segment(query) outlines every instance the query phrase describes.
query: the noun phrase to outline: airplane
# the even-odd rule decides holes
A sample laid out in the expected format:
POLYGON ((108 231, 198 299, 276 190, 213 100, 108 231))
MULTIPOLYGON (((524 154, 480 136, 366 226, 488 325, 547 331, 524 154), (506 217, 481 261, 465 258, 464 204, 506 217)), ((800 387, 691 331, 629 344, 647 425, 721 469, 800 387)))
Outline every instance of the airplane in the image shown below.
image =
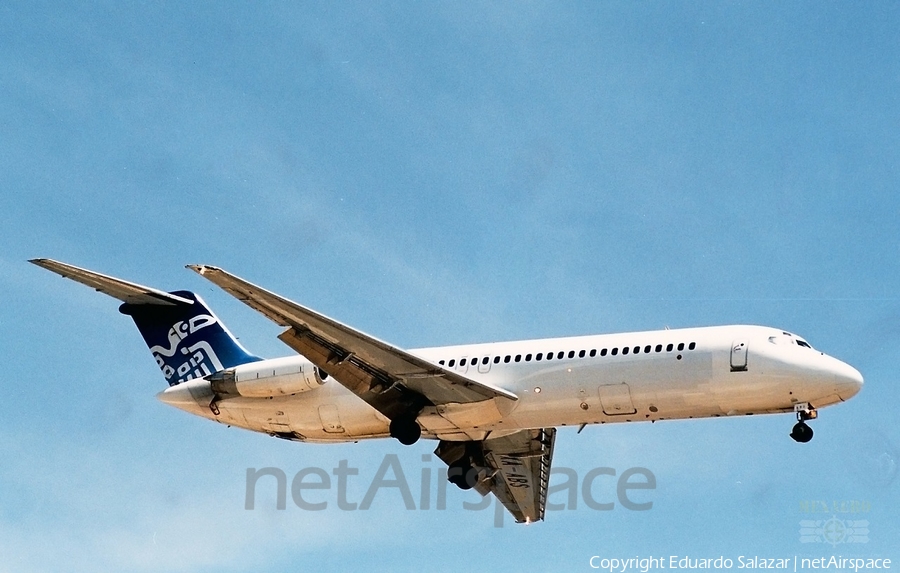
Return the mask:
POLYGON ((817 418, 819 408, 846 401, 859 392, 864 379, 854 367, 816 350, 803 338, 777 328, 741 325, 719 326, 462 345, 403 350, 212 266, 191 264, 187 267, 282 327, 279 338, 298 355, 265 360, 246 351, 199 296, 189 291, 165 292, 49 259, 32 259, 32 263, 122 301, 118 311, 132 318, 170 386, 157 395, 162 402, 204 418, 293 441, 331 443, 391 437, 408 446, 423 438, 439 441, 434 453, 448 465, 448 480, 462 490, 474 489, 484 496, 493 493, 519 524, 544 520, 556 427, 602 424, 794 412, 797 420, 789 436, 803 444, 814 436, 806 421, 817 418))

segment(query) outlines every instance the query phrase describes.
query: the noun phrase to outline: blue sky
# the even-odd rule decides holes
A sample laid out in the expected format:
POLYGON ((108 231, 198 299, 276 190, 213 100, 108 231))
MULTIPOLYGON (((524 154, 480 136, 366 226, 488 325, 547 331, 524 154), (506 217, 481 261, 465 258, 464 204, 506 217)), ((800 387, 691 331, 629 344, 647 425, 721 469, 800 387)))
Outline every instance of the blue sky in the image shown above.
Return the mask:
POLYGON ((898 166, 900 162, 900 7, 894 3, 478 3, 234 3, 185 7, 180 3, 92 3, 78 8, 34 1, 0 5, 0 287, 8 304, 0 317, 5 399, 0 402, 0 571, 188 571, 289 570, 458 571, 461 566, 508 570, 587 570, 591 555, 859 556, 899 558, 900 434, 894 420, 900 315, 898 166), (560 431, 554 462, 583 474, 593 467, 648 467, 658 479, 651 511, 561 511, 535 526, 494 528, 492 513, 463 511, 461 492, 449 491, 447 511, 406 511, 398 494, 384 491, 368 511, 327 511, 275 510, 274 497, 261 491, 257 510, 244 510, 245 468, 275 466, 291 475, 306 467, 334 468, 342 458, 360 470, 357 501, 386 453, 396 453, 410 476, 419 476, 431 443, 404 448, 390 441, 330 446, 293 444, 195 419, 155 400, 165 383, 132 324, 116 312, 117 302, 25 263, 34 256, 55 258, 157 287, 198 291, 251 351, 268 356, 288 355, 275 326, 183 268, 188 262, 218 265, 384 339, 405 347, 731 323, 765 324, 794 331, 863 372, 867 386, 854 401, 821 412, 814 441, 802 447, 788 439, 791 416, 614 426, 560 431), (809 500, 866 502, 870 527, 870 543, 832 547, 799 543, 800 504, 809 500))

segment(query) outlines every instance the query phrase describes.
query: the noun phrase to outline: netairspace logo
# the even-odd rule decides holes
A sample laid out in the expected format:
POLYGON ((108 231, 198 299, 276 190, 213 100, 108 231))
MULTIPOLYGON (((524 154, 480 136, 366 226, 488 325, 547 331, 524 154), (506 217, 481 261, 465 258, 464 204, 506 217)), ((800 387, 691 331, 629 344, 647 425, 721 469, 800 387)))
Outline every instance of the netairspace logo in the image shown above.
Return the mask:
POLYGON ((842 520, 834 516, 830 519, 824 520, 800 520, 800 543, 826 543, 835 546, 846 543, 868 543, 869 525, 868 520, 842 520))

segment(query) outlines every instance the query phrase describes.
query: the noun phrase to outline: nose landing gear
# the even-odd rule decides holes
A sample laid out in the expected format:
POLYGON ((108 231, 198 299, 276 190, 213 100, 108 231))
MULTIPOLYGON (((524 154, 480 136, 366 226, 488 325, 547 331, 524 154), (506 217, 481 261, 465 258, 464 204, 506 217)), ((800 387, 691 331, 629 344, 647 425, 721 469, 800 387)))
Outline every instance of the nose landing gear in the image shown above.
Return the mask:
POLYGON ((794 426, 790 434, 791 438, 800 443, 807 443, 813 438, 813 430, 806 423, 806 421, 817 418, 817 411, 810 403, 800 403, 794 405, 794 410, 797 416, 798 421, 794 426))
POLYGON ((813 430, 803 421, 799 421, 794 426, 790 434, 791 438, 800 443, 805 443, 810 441, 813 436, 813 430))

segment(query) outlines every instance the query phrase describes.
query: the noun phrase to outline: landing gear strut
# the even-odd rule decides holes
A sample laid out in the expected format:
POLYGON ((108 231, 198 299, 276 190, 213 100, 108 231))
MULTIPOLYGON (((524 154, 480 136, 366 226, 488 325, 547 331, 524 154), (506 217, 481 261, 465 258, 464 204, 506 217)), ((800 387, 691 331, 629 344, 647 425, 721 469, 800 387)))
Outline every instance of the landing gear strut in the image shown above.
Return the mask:
POLYGON ((790 434, 791 438, 800 443, 807 443, 813 438, 813 430, 806 423, 806 421, 817 418, 817 411, 813 406, 808 403, 801 403, 794 406, 794 411, 796 412, 798 421, 794 426, 790 434))
POLYGON ((390 422, 389 431, 390 429, 390 436, 396 439, 403 445, 411 445, 417 442, 421 435, 421 429, 414 418, 396 418, 390 422))

